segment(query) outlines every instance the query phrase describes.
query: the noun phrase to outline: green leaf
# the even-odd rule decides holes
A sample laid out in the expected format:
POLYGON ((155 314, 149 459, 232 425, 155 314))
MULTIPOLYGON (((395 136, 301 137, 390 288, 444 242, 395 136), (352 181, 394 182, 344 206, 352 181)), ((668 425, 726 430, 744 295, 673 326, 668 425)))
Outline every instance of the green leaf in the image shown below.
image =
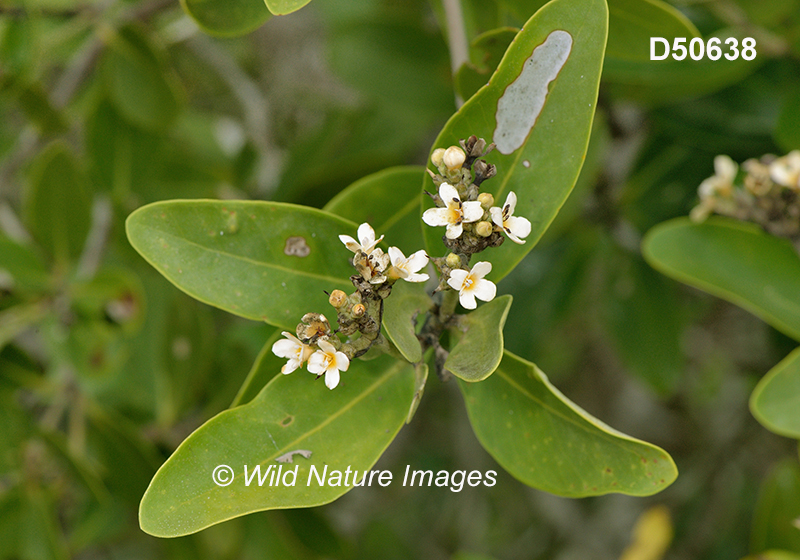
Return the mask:
POLYGON ((310 2, 310 0, 265 0, 267 7, 272 14, 277 15, 285 15, 298 10, 310 2))
POLYGON ((792 552, 780 550, 767 550, 754 555, 745 557, 743 560, 800 560, 800 555, 792 552))
POLYGON ((165 54, 152 43, 144 32, 133 26, 128 26, 109 33, 106 38, 107 48, 102 67, 105 83, 110 97, 121 114, 134 125, 150 130, 160 130, 170 125, 177 116, 180 106, 179 83, 170 67, 165 63, 165 54))
POLYGON ((758 421, 769 430, 784 436, 800 439, 800 349, 797 349, 769 371, 765 377, 761 379, 751 396, 750 403, 751 411, 758 421))
POLYGON ((674 37, 687 37, 687 43, 694 37, 698 37, 700 33, 691 21, 675 8, 659 0, 609 0, 609 32, 606 56, 609 60, 615 59, 654 64, 650 59, 650 37, 663 37, 672 45, 674 37))
MULTIPOLYGON (((795 521, 800 515, 800 469, 795 458, 779 462, 771 471, 762 484, 753 516, 750 550, 755 551, 773 549, 800 550, 800 532, 795 525, 795 521)), ((784 559, 777 555, 776 560, 784 559)))
POLYGON ((254 201, 185 200, 160 202, 142 207, 128 217, 126 224, 129 241, 143 257, 177 287, 196 299, 243 317, 262 321, 294 331, 303 314, 310 312, 326 312, 331 309, 324 290, 350 290, 352 286, 348 279, 353 272, 348 260, 349 253, 338 238, 338 234, 356 235, 356 224, 319 210, 290 204, 254 201))
POLYGON ((740 306, 796 340, 800 340, 800 259, 788 241, 768 235, 754 225, 721 218, 711 219, 702 224, 692 224, 686 217, 669 221, 654 228, 645 237, 642 247, 645 258, 654 268, 671 277, 740 306))
POLYGON ((16 242, 0 234, 0 285, 3 289, 7 289, 15 292, 22 291, 40 291, 48 285, 48 275, 43 262, 38 253, 31 247, 16 242))
POLYGON ((248 34, 263 25, 271 16, 263 0, 181 0, 181 4, 185 11, 191 16, 201 29, 213 35, 228 37, 248 34))
POLYGON ((82 252, 91 221, 91 199, 86 177, 71 151, 65 144, 58 142, 51 145, 41 152, 32 164, 24 208, 27 226, 34 237, 51 258, 60 263, 76 259, 82 252))
POLYGON ((609 333, 621 357, 632 372, 640 377, 656 391, 663 395, 671 394, 677 387, 685 370, 681 341, 684 325, 681 319, 681 308, 674 292, 675 284, 655 271, 639 258, 627 252, 613 250, 604 252, 608 278, 606 296, 602 298, 609 333))
MULTIPOLYGON (((522 247, 510 241, 488 252, 484 258, 493 264, 492 281, 496 282, 507 274, 539 240, 572 190, 583 164, 595 109, 607 30, 607 8, 604 0, 554 0, 537 12, 525 25, 509 48, 487 86, 478 91, 448 122, 434 143, 434 148, 447 147, 473 135, 498 143, 498 148, 487 156, 487 161, 497 166, 499 174, 481 186, 493 194, 498 205, 502 204, 509 191, 514 191, 518 198, 515 214, 530 219, 533 230, 522 247), (506 92, 512 83, 523 89, 530 78, 538 82, 524 101, 516 102, 506 92), (523 72, 523 68, 539 68, 544 77, 523 72), (544 102, 538 116, 534 101, 544 102), (540 64, 525 63, 532 58, 540 64), (505 100, 498 111, 500 99, 505 100), (502 124, 498 126, 497 112, 502 124)), ((441 253, 442 228, 426 227, 424 235, 428 252, 433 255, 441 253)), ((432 180, 427 176, 423 187, 432 193, 435 189, 432 180)), ((430 200, 426 196, 424 205, 431 206, 430 200)))
POLYGON ((462 99, 468 99, 487 83, 491 74, 495 71, 508 47, 516 36, 520 29, 505 27, 492 30, 482 34, 475 38, 470 45, 470 61, 463 64, 454 77, 454 87, 462 99))
POLYGON ((642 496, 661 491, 675 480, 677 471, 671 457, 659 448, 615 431, 574 404, 550 384, 546 376, 532 363, 505 352, 502 362, 493 375, 481 383, 459 382, 473 429, 484 448, 514 477, 530 486, 566 497, 579 497, 601 495, 614 492, 642 496))
POLYGON ((777 122, 774 133, 775 140, 784 151, 788 151, 800 149, 800 91, 797 91, 786 100, 780 113, 777 122))
MULTIPOLYGON (((387 355, 368 362, 354 360, 337 388, 331 391, 304 371, 276 376, 253 401, 246 405, 223 412, 207 422, 184 441, 154 477, 140 504, 140 524, 144 531, 155 536, 172 537, 193 533, 211 525, 252 512, 278 508, 309 507, 331 502, 349 490, 342 475, 341 485, 318 484, 316 476, 327 471, 326 479, 336 470, 344 473, 348 467, 362 478, 364 471, 371 468, 405 422, 414 394, 413 367, 387 355), (257 486, 257 478, 245 486, 244 465, 251 476, 258 464, 262 477, 271 465, 273 473, 280 465, 283 473, 296 469, 295 486, 257 486), (234 468, 234 480, 225 487, 216 486, 211 475, 219 464, 234 468), (312 451, 309 459, 294 454, 293 463, 277 463, 277 458, 296 450, 312 451)), ((377 476, 371 483, 377 486, 377 476)), ((291 475, 284 480, 291 483, 291 475)))
POLYGON ((424 247, 421 230, 422 224, 419 215, 419 182, 425 172, 424 166, 403 166, 390 168, 365 177, 346 188, 324 206, 323 210, 342 217, 358 224, 366 222, 372 226, 378 236, 385 235, 385 244, 400 248, 406 256, 424 247))
POLYGON ((443 366, 460 379, 470 382, 482 381, 492 374, 501 362, 504 347, 503 330, 513 297, 505 294, 481 306, 476 310, 464 315, 458 316, 458 324, 453 330, 456 334, 463 333, 458 342, 450 352, 443 366))
POLYGON ((272 345, 278 340, 283 338, 280 329, 270 336, 259 353, 244 382, 230 406, 232 408, 249 402, 256 397, 263 387, 280 371, 286 360, 275 355, 272 351, 272 345))
POLYGON ((408 361, 414 363, 421 361, 422 355, 420 344, 416 336, 415 324, 413 319, 417 314, 424 315, 431 305, 431 299, 425 292, 423 283, 411 283, 403 281, 397 281, 393 286, 391 295, 384 302, 383 325, 389 338, 408 361))
POLYGON ((741 43, 745 36, 736 29, 724 29, 704 38, 705 45, 713 36, 720 39, 723 56, 715 61, 705 57, 697 62, 688 56, 679 62, 671 57, 662 61, 638 60, 629 60, 608 57, 603 69, 603 79, 611 95, 650 104, 674 103, 686 98, 709 94, 739 82, 759 68, 767 57, 758 56, 753 60, 747 61, 740 56, 732 61, 725 58, 724 54, 731 52, 725 42, 730 37, 736 38, 741 52, 741 43))

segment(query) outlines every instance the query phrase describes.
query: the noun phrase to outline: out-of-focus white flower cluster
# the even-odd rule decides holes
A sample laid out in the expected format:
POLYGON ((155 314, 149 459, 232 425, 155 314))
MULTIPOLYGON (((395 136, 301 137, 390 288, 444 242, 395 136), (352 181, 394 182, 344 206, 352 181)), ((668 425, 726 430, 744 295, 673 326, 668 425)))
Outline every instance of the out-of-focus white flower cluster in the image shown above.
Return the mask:
POLYGON ((703 181, 697 190, 701 202, 692 210, 690 217, 697 222, 705 220, 710 214, 714 213, 756 223, 773 235, 796 240, 800 237, 800 149, 781 157, 766 155, 759 159, 748 159, 739 167, 732 159, 724 155, 717 156, 714 161, 715 175, 703 181))

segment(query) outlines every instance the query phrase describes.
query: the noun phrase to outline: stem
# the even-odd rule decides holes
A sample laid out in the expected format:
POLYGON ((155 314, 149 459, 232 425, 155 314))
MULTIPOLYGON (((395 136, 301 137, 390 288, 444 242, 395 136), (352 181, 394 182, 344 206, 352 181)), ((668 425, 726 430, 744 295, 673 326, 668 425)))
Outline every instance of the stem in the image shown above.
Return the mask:
POLYGON ((448 289, 443 292, 443 298, 439 310, 439 321, 443 324, 447 323, 454 314, 458 300, 458 294, 453 290, 448 289))
MULTIPOLYGON (((468 62, 468 46, 462 8, 459 0, 443 0, 451 63, 451 72, 454 77, 464 63, 468 62)), ((456 93, 455 100, 457 108, 460 108, 465 101, 456 93)))

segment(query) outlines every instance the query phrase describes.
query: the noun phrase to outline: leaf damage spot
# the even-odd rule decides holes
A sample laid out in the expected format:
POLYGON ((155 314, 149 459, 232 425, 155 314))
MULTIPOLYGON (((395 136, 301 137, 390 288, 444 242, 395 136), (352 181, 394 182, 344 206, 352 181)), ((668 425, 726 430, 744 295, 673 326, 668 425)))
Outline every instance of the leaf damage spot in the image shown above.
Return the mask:
POLYGON ((511 154, 524 144, 543 108, 549 92, 548 86, 558 75, 569 57, 573 43, 572 36, 564 30, 555 30, 549 34, 545 41, 536 47, 529 58, 525 60, 522 70, 517 78, 509 85, 498 101, 496 115, 496 127, 493 134, 493 140, 499 152, 505 155, 511 154))
POLYGON ((283 427, 287 427, 292 424, 294 420, 294 416, 292 415, 287 415, 284 419, 280 421, 280 425, 283 427))
POLYGON ((310 450, 293 450, 295 451, 290 451, 276 458, 275 461, 281 463, 293 463, 293 455, 300 455, 308 460, 311 457, 312 453, 310 450))
POLYGON ((306 257, 310 252, 310 248, 303 237, 299 236, 288 237, 284 249, 284 253, 289 256, 306 257))

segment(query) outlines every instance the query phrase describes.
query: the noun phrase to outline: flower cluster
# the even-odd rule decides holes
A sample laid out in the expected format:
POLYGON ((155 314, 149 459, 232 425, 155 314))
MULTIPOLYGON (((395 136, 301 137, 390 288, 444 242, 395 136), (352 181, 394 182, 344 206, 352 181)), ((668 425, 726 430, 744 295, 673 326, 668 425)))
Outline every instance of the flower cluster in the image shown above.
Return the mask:
POLYGON ((478 262, 470 270, 467 266, 472 255, 489 247, 496 247, 503 243, 505 235, 515 243, 522 244, 531 231, 531 222, 524 217, 514 216, 518 199, 514 192, 509 192, 502 207, 494 207, 494 197, 489 193, 480 191, 481 184, 496 174, 495 167, 478 158, 490 152, 494 145, 487 146, 484 140, 473 136, 457 146, 435 150, 430 159, 440 174, 429 172, 438 189, 436 194, 429 193, 436 207, 425 210, 421 219, 429 226, 446 228, 443 242, 455 258, 432 260, 442 274, 439 289, 451 288, 459 292, 459 301, 464 308, 473 310, 476 306, 475 297, 488 302, 496 295, 496 285, 483 277, 491 271, 490 262, 478 262))
POLYGON ((419 271, 427 266, 428 257, 423 250, 406 257, 398 247, 389 247, 388 254, 376 246, 383 240, 383 236, 376 238, 374 230, 368 223, 362 223, 357 230, 358 241, 347 235, 338 236, 345 247, 354 253, 353 264, 360 275, 351 277, 357 291, 350 295, 340 290, 334 290, 329 297, 329 302, 337 311, 338 330, 332 331, 327 319, 321 314, 307 313, 297 327, 295 336, 288 332, 282 333, 285 338, 274 343, 271 349, 276 356, 289 360, 281 369, 282 374, 288 374, 307 364, 307 370, 318 377, 325 375, 325 385, 331 390, 339 384, 340 372, 348 369, 350 360, 363 354, 379 339, 383 305, 382 300, 390 294, 392 284, 399 279, 411 282, 426 282, 430 276, 419 271), (360 333, 357 339, 343 343, 336 333, 347 336, 360 333))
POLYGON ((377 237, 373 228, 366 222, 357 228, 357 239, 345 234, 338 237, 353 255, 352 264, 358 273, 350 278, 356 289, 351 295, 337 289, 329 294, 329 303, 337 310, 337 328, 333 331, 325 316, 308 312, 297 326, 296 335, 283 331, 284 338, 274 343, 272 349, 274 354, 287 360, 281 369, 282 374, 289 374, 306 364, 307 370, 319 378, 324 375, 326 387, 332 389, 339 385, 342 371, 347 371, 351 360, 361 356, 375 345, 391 349, 381 333, 384 300, 389 296, 395 281, 426 282, 430 276, 422 271, 431 261, 440 271, 439 285, 433 292, 450 291, 451 295, 430 314, 418 338, 435 349, 438 357, 443 351, 438 342, 441 332, 453 324, 456 301, 452 291, 458 292, 458 300, 465 309, 476 309, 478 299, 488 302, 496 296, 496 285, 485 277, 493 270, 490 261, 479 261, 469 268, 470 256, 487 248, 501 245, 506 237, 521 245, 531 231, 531 222, 514 214, 517 204, 516 193, 509 192, 502 207, 494 207, 494 196, 479 190, 482 183, 496 174, 495 167, 480 159, 495 146, 473 136, 456 146, 434 150, 431 159, 440 174, 430 172, 438 192, 431 195, 436 206, 423 212, 422 220, 430 226, 445 227, 444 244, 451 252, 444 258, 431 258, 422 249, 406 257, 399 248, 391 246, 386 253, 378 246, 384 236, 377 237))
POLYGON ((766 231, 774 235, 788 238, 796 242, 800 239, 800 150, 795 150, 782 157, 767 155, 759 159, 748 159, 740 167, 726 155, 717 156, 714 161, 715 175, 703 181, 698 189, 700 204, 693 209, 690 216, 696 222, 702 221, 714 213, 757 223, 766 231))

